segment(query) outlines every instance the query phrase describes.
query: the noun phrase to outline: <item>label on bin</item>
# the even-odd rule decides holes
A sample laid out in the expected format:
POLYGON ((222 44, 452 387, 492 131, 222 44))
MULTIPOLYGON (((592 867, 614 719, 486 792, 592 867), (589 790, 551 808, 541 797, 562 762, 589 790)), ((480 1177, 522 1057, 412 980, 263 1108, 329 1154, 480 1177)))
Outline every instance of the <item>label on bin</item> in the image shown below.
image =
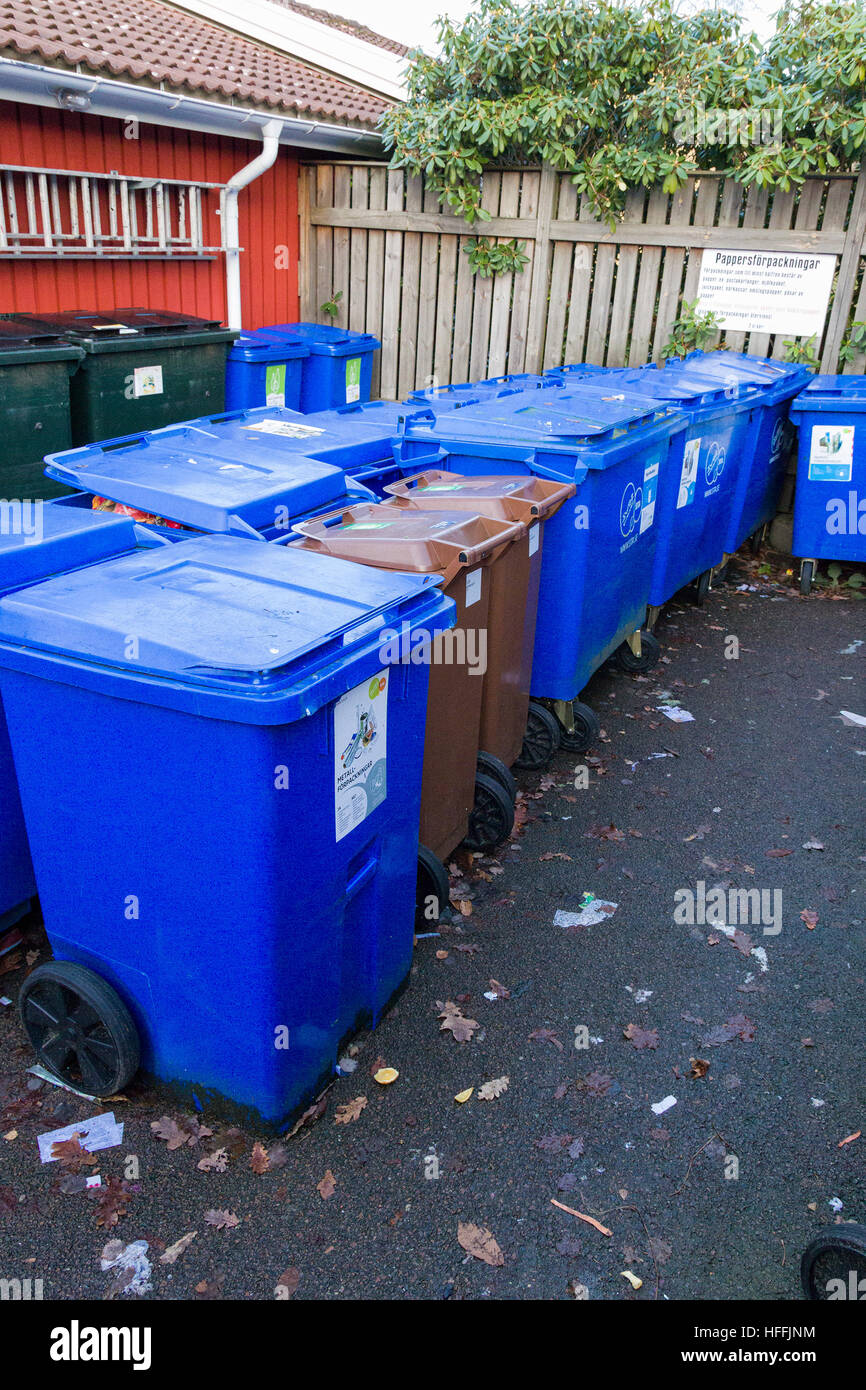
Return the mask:
POLYGON ((163 393, 164 389, 163 382, 163 372, 162 365, 157 365, 138 367, 133 370, 133 392, 135 398, 139 398, 163 393))
POLYGON ((345 398, 347 404, 359 401, 361 393, 361 357, 347 359, 345 375, 346 391, 345 398))
POLYGON ((270 407, 285 407, 286 363, 273 363, 267 365, 265 376, 265 389, 266 405, 270 407))
POLYGON ((297 438, 322 435, 325 431, 321 428, 293 422, 269 419, 264 419, 257 422, 243 426, 243 428, 268 434, 297 438))
POLYGON ((700 453, 700 437, 686 442, 685 446, 677 504, 677 509, 681 509, 689 505, 694 501, 700 453))
POLYGON ((660 460, 658 457, 649 461, 644 468, 641 515, 639 533, 642 534, 651 527, 654 521, 654 516, 658 486, 660 460))
POLYGON ((386 797, 388 670, 381 670, 377 675, 346 693, 334 706, 335 806, 335 835, 338 842, 364 821, 367 817, 386 797))
POLYGON ((852 478, 855 427, 842 425, 820 425, 812 427, 808 473, 808 480, 815 481, 850 482, 852 478))
POLYGON ((482 596, 482 570, 479 568, 467 573, 466 578, 466 592, 465 605, 467 608, 480 601, 482 596))
POLYGON ((540 536, 540 525, 537 523, 530 527, 528 535, 529 539, 529 556, 534 555, 538 551, 540 536))

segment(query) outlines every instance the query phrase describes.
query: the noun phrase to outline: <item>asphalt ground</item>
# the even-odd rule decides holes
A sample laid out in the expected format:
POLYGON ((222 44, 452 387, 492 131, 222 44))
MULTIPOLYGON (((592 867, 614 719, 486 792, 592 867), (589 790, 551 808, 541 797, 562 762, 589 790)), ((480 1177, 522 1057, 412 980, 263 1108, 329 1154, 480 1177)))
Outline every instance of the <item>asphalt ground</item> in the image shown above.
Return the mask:
MULTIPOLYGON (((585 694, 602 716, 603 734, 588 756, 560 753, 546 774, 520 774, 522 824, 496 856, 457 860, 451 894, 462 904, 435 936, 418 941, 410 983, 376 1031, 356 1040, 354 1073, 336 1079, 321 1116, 282 1144, 266 1139, 271 1166, 253 1160, 254 1133, 226 1132, 205 1114, 214 1135, 172 1150, 150 1128, 163 1114, 185 1122, 170 1100, 136 1083, 112 1108, 125 1125, 123 1144, 96 1155, 103 1188, 89 1193, 55 1164, 39 1164, 36 1135, 94 1114, 94 1104, 27 1077, 32 1059, 12 1005, 0 1008, 0 1274, 42 1279, 45 1299, 104 1298, 118 1294, 117 1272, 100 1269, 105 1242, 147 1241, 152 1287, 144 1299, 272 1299, 281 1276, 295 1299, 798 1299, 800 1252, 828 1221, 866 1220, 865 1137, 841 1143, 866 1125, 863 1055, 866 728, 844 723, 840 710, 866 715, 866 603, 846 590, 801 598, 778 556, 767 568, 742 558, 701 609, 677 600, 659 620, 663 662, 647 678, 600 672, 585 694), (712 922, 678 920, 699 885, 781 892, 781 918, 746 923, 734 940, 712 922), (557 927, 556 911, 579 912, 589 896, 618 906, 594 926, 557 927), (460 1245, 460 1226, 490 1232, 489 1264, 460 1245), (447 1003, 476 1024, 462 1043, 440 1023, 447 1003), (203 1154, 226 1148, 225 1171, 198 1169, 203 1154), (98 1201, 111 1179, 127 1182, 119 1203, 98 1201), (172 1264, 159 1258, 189 1231, 197 1234, 172 1264), (676 724, 658 707, 677 702, 694 720, 676 724), (362 1098, 357 1119, 336 1123, 337 1108, 362 1098), (400 1073, 384 1087, 370 1073, 383 1063, 400 1073), (238 1222, 220 1229, 204 1217, 228 1211, 238 1222), (672 1095, 677 1103, 658 1115, 652 1107, 672 1095), (609 1235, 554 1202, 594 1219, 609 1235)), ((29 965, 49 956, 42 932, 30 924, 29 965)), ((27 966, 0 975, 0 993, 14 999, 27 966)))

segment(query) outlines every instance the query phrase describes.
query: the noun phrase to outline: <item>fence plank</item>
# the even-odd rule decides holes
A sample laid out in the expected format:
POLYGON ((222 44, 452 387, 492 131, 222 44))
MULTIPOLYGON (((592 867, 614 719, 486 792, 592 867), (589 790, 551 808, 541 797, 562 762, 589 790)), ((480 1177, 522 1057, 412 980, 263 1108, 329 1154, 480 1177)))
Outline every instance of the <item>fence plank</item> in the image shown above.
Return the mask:
POLYGON ((456 280, 457 276, 457 252, 458 236, 453 235, 440 237, 438 278, 435 348, 434 352, 433 373, 437 381, 447 385, 451 380, 451 368, 453 344, 456 280))
MULTIPOLYGON (((348 327, 348 308, 350 292, 350 233, 347 226, 335 226, 333 233, 333 291, 342 291, 342 297, 338 305, 338 311, 334 323, 343 328, 348 327)), ((347 166, 337 166, 334 171, 334 204, 336 208, 348 210, 350 202, 350 191, 351 169, 347 166)))
MULTIPOLYGON (((487 365, 492 307, 493 286, 491 279, 475 276, 474 283, 472 333, 469 374, 472 380, 482 379, 488 375, 487 365)), ((484 174, 481 204, 483 208, 495 215, 498 211, 502 174, 496 171, 484 174)), ((486 235, 488 224, 481 224, 486 235)))
MULTIPOLYGON (((652 334, 662 261, 662 248, 644 246, 641 252, 641 261, 629 351, 629 365, 643 365, 651 355, 652 334)), ((651 191, 647 211, 648 222, 663 222, 667 207, 667 196, 658 187, 651 191)))
MULTIPOLYGON (((302 166, 299 171, 299 300, 301 319, 305 321, 314 321, 316 316, 315 283, 316 270, 313 252, 313 234, 310 221, 310 203, 315 200, 315 171, 308 167, 302 166)), ((85 208, 89 208, 89 203, 85 203, 85 208)))
MULTIPOLYGON (((769 223, 769 227, 774 230, 785 229, 790 229, 796 198, 795 193, 793 189, 786 191, 778 189, 773 194, 769 223)), ((772 335, 768 333, 751 333, 749 341, 749 349, 752 353, 763 356, 768 355, 772 335)))
POLYGON ((551 165, 545 164, 541 172, 535 241, 526 342, 525 371, 536 372, 541 370, 543 355, 546 322, 549 303, 549 275, 551 251, 550 228, 554 210, 554 202, 557 190, 557 176, 551 165))
MULTIPOLYGON (((399 327, 399 341, 395 348, 399 353, 399 371, 398 380, 392 396, 402 399, 415 387, 416 360, 420 274, 421 236, 415 233, 407 233, 403 238, 403 311, 399 327)), ((421 212, 423 201, 423 179, 419 176, 411 176, 407 178, 405 195, 407 215, 415 216, 421 212)))
MULTIPOLYGON (((526 253, 530 260, 514 281, 507 367, 511 375, 525 371, 526 353, 526 342, 535 248, 534 233, 532 239, 527 240, 526 253)), ((531 221, 534 227, 537 212, 540 184, 540 173, 536 171, 522 173, 520 200, 520 216, 531 221)))
MULTIPOLYGON (((639 253, 637 247, 621 246, 618 251, 616 269, 616 280, 611 311, 611 319, 606 361, 609 366, 619 367, 625 365, 639 253)), ((645 193, 643 189, 629 190, 625 200, 624 221, 635 224, 643 224, 645 193)))
MULTIPOLYGON (((317 321, 320 316, 317 307, 331 296, 333 281, 333 232, 331 228, 318 226, 316 230, 316 270, 313 320, 317 321)), ((327 165, 319 165, 316 171, 316 206, 333 203, 333 167, 327 165)))
MULTIPOLYGON (((502 375, 506 371, 508 355, 508 340, 512 295, 515 278, 513 274, 495 276, 493 287, 489 351, 488 355, 487 372, 490 376, 502 375)), ((518 214, 520 194, 520 175, 512 172, 503 172, 501 181, 499 211, 501 216, 514 217, 518 214)))
POLYGON ((850 313, 851 302, 855 289, 866 229, 866 169, 859 175, 852 205, 845 246, 838 267, 834 296, 825 338, 821 362, 821 372, 831 372, 844 338, 850 313))
MULTIPOLYGON (((350 278, 345 293, 349 306, 348 313, 350 330, 365 331, 367 307, 367 254, 369 232, 364 229, 353 229, 350 233, 350 278)), ((353 209, 367 209, 369 194, 369 170, 363 166, 353 166, 351 173, 351 205, 353 209)))
MULTIPOLYGON (((735 247, 741 243, 740 223, 743 210, 743 187, 732 180, 726 180, 722 191, 718 222, 720 234, 724 239, 720 244, 724 247, 735 247)), ((739 350, 744 340, 744 334, 733 334, 725 330, 725 344, 733 350, 739 350)), ((748 245, 758 245, 751 240, 748 245)), ((718 334, 715 341, 721 338, 718 334)))
MULTIPOLYGON (((404 237, 398 232, 387 232, 385 238, 385 252, 381 365, 381 395, 387 399, 395 399, 397 395, 398 349, 401 345, 402 332, 411 333, 411 318, 407 323, 401 316, 401 282, 404 261, 403 248, 404 237)), ((402 210, 404 198, 404 174, 401 169, 388 172, 387 207, 402 210)))
MULTIPOLYGON (((371 229, 368 235, 366 303, 365 329, 381 340, 382 336, 382 322, 385 232, 371 229)), ((387 175, 384 167, 372 167, 370 171, 370 207, 374 210, 384 209, 386 204, 387 186, 387 175)), ((381 394, 381 355, 376 353, 373 360, 373 372, 371 392, 374 399, 381 394)))
MULTIPOLYGON (((675 246, 665 249, 653 344, 653 360, 660 361, 662 349, 670 337, 672 326, 679 313, 681 302, 681 289, 684 273, 685 251, 675 246)), ((671 198, 670 223, 671 228, 688 225, 691 219, 691 212, 695 181, 691 179, 671 198)))
MULTIPOLYGON (((543 360, 543 368, 561 365, 563 359, 563 345, 569 302, 569 292, 574 249, 570 242, 555 241, 552 248, 548 317, 543 360)), ((577 191, 570 178, 560 177, 557 203, 555 209, 558 221, 573 219, 577 209, 577 191)))

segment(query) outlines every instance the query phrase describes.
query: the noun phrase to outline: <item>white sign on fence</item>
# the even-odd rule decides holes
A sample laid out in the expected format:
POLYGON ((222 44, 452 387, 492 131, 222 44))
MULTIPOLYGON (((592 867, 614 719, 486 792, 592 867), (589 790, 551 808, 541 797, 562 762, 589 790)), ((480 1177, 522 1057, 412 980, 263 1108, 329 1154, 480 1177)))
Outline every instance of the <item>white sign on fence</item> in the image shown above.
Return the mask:
POLYGON ((800 337, 822 336, 836 262, 835 255, 726 249, 708 249, 703 252, 698 291, 698 306, 701 312, 713 311, 723 327, 734 330, 789 334, 800 337))

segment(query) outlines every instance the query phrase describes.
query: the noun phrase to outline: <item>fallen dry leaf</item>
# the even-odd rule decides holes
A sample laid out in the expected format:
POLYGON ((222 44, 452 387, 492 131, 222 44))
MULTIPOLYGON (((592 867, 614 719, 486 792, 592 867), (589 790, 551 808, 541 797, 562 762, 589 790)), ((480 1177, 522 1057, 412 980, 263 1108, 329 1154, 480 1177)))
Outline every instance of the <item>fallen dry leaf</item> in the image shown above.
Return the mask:
POLYGON ((837 1148, 842 1148, 850 1144, 860 1138, 863 1131, 859 1130, 844 1138, 837 1144, 837 1148))
POLYGON ((509 1081, 508 1076, 503 1076, 484 1083, 478 1090, 477 1097, 480 1100, 491 1100, 497 1098, 508 1089, 509 1081))
POLYGON ((657 1029, 647 1030, 638 1025, 631 1022, 623 1031, 624 1036, 631 1041, 636 1050, 651 1049, 657 1049, 659 1041, 657 1029))
POLYGON ((111 1176, 105 1186, 93 1190, 96 1194, 97 1211, 96 1226, 107 1230, 117 1225, 121 1216, 127 1215, 127 1203, 133 1196, 126 1182, 111 1176))
POLYGON ((698 1058, 690 1058, 690 1074, 693 1079, 703 1079, 707 1074, 711 1063, 707 1060, 698 1058))
POLYGON ((493 1267, 500 1267, 504 1265, 504 1255, 495 1238, 489 1230, 472 1223, 458 1222, 458 1242, 467 1253, 493 1267))
POLYGON ((186 1234, 173 1244, 169 1246, 159 1258, 159 1263, 170 1265, 174 1264, 179 1257, 188 1247, 197 1234, 197 1232, 193 1231, 186 1234))
POLYGON ((83 1165, 95 1166, 98 1160, 95 1154, 91 1154, 81 1146, 78 1133, 67 1140, 54 1142, 51 1149, 51 1157, 59 1161, 62 1168, 71 1173, 78 1173, 83 1165))
POLYGON ((548 1042, 555 1046, 559 1051, 563 1051, 563 1043, 559 1040, 555 1030, 547 1028, 539 1028, 533 1030, 527 1039, 531 1041, 548 1042))
POLYGON ((204 1155, 196 1165, 199 1170, 204 1171, 211 1171, 222 1172, 226 1171, 228 1163, 228 1152, 226 1148, 219 1148, 212 1153, 204 1155))
POLYGON ((475 1087, 470 1087, 455 1095, 454 1100, 463 1105, 472 1095, 475 1087))
POLYGON ((280 1299, 290 1299, 298 1289, 300 1281, 300 1271, 294 1267, 290 1267, 283 1272, 278 1279, 275 1289, 275 1296, 280 1299))
POLYGON ((329 1168, 323 1177, 317 1185, 317 1189, 323 1200, 327 1200, 332 1196, 336 1189, 337 1183, 332 1172, 329 1168))
POLYGON ((621 1272, 621 1277, 624 1277, 635 1291, 641 1288, 643 1284, 643 1280, 637 1276, 630 1270, 625 1270, 621 1272))
POLYGON ((367 1104, 367 1097, 362 1095, 349 1102, 339 1105, 335 1111, 335 1124, 346 1124, 357 1121, 367 1104))
POLYGON ((204 1217, 205 1222, 219 1230, 236 1228, 240 1223, 240 1219, 234 1214, 227 1210, 215 1209, 211 1209, 205 1212, 204 1217))
POLYGON ((250 1165, 253 1172, 259 1175, 264 1174, 269 1168, 269 1154, 267 1149, 257 1140, 254 1144, 251 1156, 250 1165))
POLYGON ((439 1031, 450 1031, 457 1042, 465 1042, 470 1040, 480 1025, 476 1020, 464 1017, 459 1007, 451 1001, 443 1003, 437 1000, 437 1006, 440 1010, 438 1017, 442 1020, 439 1031))
POLYGON ((804 909, 800 914, 800 918, 806 925, 809 930, 814 930, 818 922, 818 916, 816 911, 809 909, 804 909))

